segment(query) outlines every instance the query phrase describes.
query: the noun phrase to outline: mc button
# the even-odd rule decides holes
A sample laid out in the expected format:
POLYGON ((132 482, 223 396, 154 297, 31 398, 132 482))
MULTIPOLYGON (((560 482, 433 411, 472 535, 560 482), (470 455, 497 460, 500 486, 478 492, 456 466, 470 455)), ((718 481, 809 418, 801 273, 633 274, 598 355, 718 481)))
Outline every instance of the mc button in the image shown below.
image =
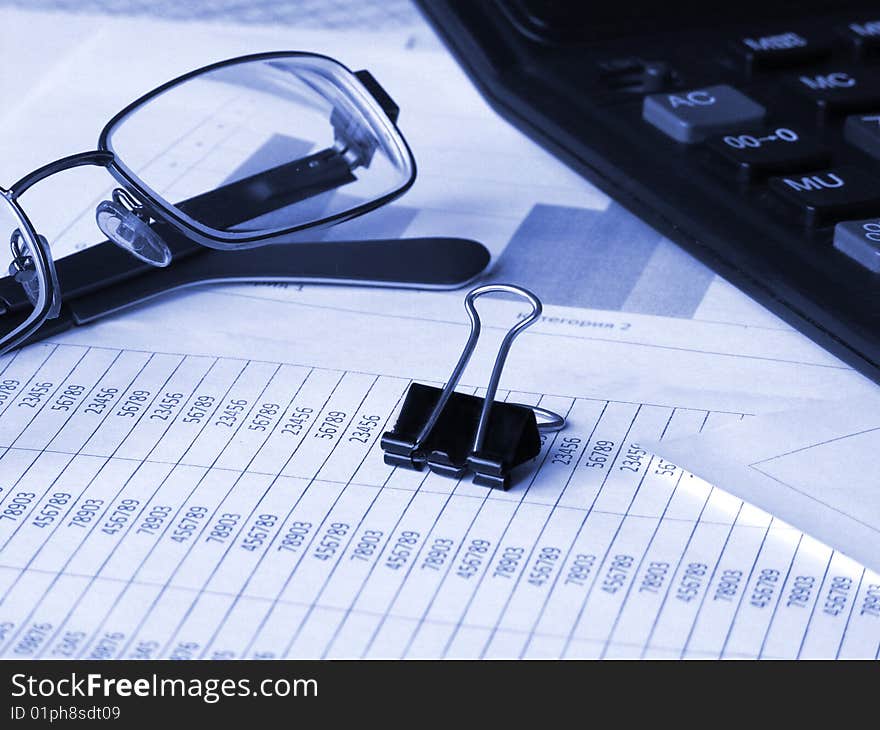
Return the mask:
POLYGON ((803 95, 812 100, 822 114, 867 111, 880 106, 880 75, 877 71, 839 69, 818 73, 806 73, 798 75, 794 80, 795 88, 803 95))

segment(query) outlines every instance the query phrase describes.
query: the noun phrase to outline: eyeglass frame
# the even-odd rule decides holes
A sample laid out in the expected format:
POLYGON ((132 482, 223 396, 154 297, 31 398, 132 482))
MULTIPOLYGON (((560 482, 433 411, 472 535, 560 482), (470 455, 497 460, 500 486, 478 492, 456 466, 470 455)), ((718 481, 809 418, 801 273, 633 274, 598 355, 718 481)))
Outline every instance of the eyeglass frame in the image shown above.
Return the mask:
MULTIPOLYGON (((103 166, 121 186, 142 205, 152 222, 150 226, 166 224, 171 227, 164 233, 174 239, 185 239, 204 252, 219 248, 231 253, 282 242, 284 238, 306 230, 318 230, 362 215, 387 204, 407 191, 415 183, 417 168, 411 149, 397 126, 399 107, 367 70, 353 72, 343 64, 325 55, 299 51, 272 51, 235 57, 204 66, 172 79, 134 100, 110 119, 101 131, 96 149, 59 158, 28 173, 7 189, 0 186, 0 194, 10 207, 29 240, 28 252, 32 255, 45 283, 46 292, 38 311, 36 303, 22 323, 13 327, 1 339, 0 354, 33 340, 49 318, 57 315, 62 303, 62 291, 56 271, 56 263, 46 239, 39 235, 18 199, 35 184, 57 173, 83 166, 103 166), (179 215, 174 204, 165 201, 128 172, 108 142, 112 131, 125 117, 155 97, 197 76, 225 67, 256 61, 297 57, 317 59, 328 63, 358 83, 352 87, 366 92, 363 97, 372 108, 374 117, 386 122, 409 168, 409 176, 402 185, 370 201, 316 220, 263 233, 227 232, 201 225, 186 215, 179 215)), ((488 263, 488 254, 482 244, 462 239, 438 239, 464 246, 461 269, 475 269, 460 282, 429 284, 429 288, 451 288, 471 281, 488 263)), ((289 265, 268 249, 264 265, 280 271, 279 279, 290 279, 289 265)), ((190 270, 176 286, 186 286, 213 279, 197 279, 190 270)), ((133 265, 128 273, 138 277, 144 266, 131 257, 133 265)), ((79 258, 103 243, 59 260, 79 258)), ((4 300, 2 317, 15 310, 5 305, 13 300, 4 300)), ((74 316, 68 326, 55 329, 60 331, 81 322, 74 316)), ((211 267, 216 276, 218 262, 212 258, 211 267)), ((190 257, 189 246, 180 252, 190 257)), ((148 265, 147 271, 162 272, 148 265)), ((392 252, 381 251, 386 257, 392 252)), ((137 303, 137 298, 125 306, 137 303)), ((171 281, 169 288, 177 288, 171 281)), ((425 243, 431 239, 418 239, 425 243)))
POLYGON ((382 207, 403 194, 413 186, 417 175, 416 163, 410 147, 396 124, 399 108, 368 71, 353 72, 343 64, 326 55, 299 51, 273 51, 235 57, 204 66, 170 80, 134 100, 110 119, 100 133, 96 150, 66 156, 38 168, 19 180, 7 190, 0 189, 10 202, 14 204, 20 217, 25 214, 16 200, 33 185, 57 173, 80 166, 100 166, 105 168, 117 182, 146 207, 151 217, 169 223, 195 242, 209 247, 242 248, 269 244, 302 231, 318 229, 346 221, 382 207), (357 80, 366 93, 363 98, 373 107, 373 112, 384 116, 404 154, 410 171, 408 179, 399 187, 373 200, 313 221, 265 233, 227 232, 200 225, 193 218, 177 212, 176 207, 155 194, 128 172, 109 144, 111 132, 124 118, 153 98, 197 76, 226 67, 254 61, 270 60, 277 58, 312 58, 327 62, 357 80))

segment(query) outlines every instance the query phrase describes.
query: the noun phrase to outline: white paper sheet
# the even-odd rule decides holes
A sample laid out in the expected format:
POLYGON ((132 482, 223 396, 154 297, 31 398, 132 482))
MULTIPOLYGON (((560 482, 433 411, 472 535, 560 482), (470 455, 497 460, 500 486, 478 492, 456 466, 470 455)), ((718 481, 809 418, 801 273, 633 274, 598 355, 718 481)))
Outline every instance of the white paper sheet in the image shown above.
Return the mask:
POLYGON ((693 438, 668 442, 657 447, 658 451, 714 483, 788 521, 876 570, 880 569, 880 476, 876 467, 876 457, 880 449, 880 400, 879 396, 830 402, 795 411, 770 414, 693 438))
MULTIPOLYGON (((0 395, 0 653, 17 656, 180 657, 355 656, 876 656, 880 642, 879 577, 790 527, 644 451, 641 441, 686 434, 814 398, 826 390, 862 397, 874 387, 715 278, 683 305, 676 291, 654 288, 669 254, 648 240, 639 267, 595 280, 603 309, 553 305, 554 289, 537 292, 549 302, 544 320, 516 341, 500 394, 567 412, 568 428, 547 441, 536 463, 509 493, 384 466, 377 446, 409 381, 443 382, 467 334, 460 295, 305 288, 239 287, 175 296, 2 360, 0 395)), ((385 39, 299 33, 295 43, 372 69, 401 103, 405 130, 420 162, 421 182, 374 227, 365 218, 332 235, 380 235, 402 215, 405 235, 459 234, 484 239, 499 262, 519 230, 554 206, 560 233, 573 220, 610 212, 607 199, 492 116, 446 55, 385 39)), ((78 61, 8 118, 8 162, 25 170, 44 161, 27 142, 56 120, 40 156, 70 153, 91 142, 102 121, 142 90, 201 63, 243 52, 294 45, 285 34, 118 21, 103 26, 78 61), (65 89, 90 92, 82 113, 71 119, 65 89), (131 58, 133 28, 155 64, 131 58), (128 59, 124 90, 113 86, 120 57, 128 59)), ((513 302, 481 302, 486 337, 464 381, 472 390, 484 383, 502 332, 522 311, 513 302)), ((71 212, 46 206, 33 218, 64 231, 72 215, 87 220, 94 191, 68 187, 71 212)))
MULTIPOLYGON (((0 496, 0 623, 4 655, 121 657, 418 656, 587 656, 710 657, 875 656, 880 644, 879 577, 776 519, 643 450, 641 440, 674 437, 742 419, 734 404, 754 399, 714 390, 632 399, 624 382, 595 387, 579 368, 592 343, 525 332, 512 351, 501 395, 567 413, 569 420, 509 493, 383 465, 378 443, 411 379, 442 381, 467 333, 460 303, 426 294, 436 309, 446 300, 446 323, 328 311, 308 306, 245 299, 222 290, 182 297, 6 358, 0 378, 6 396, 0 414, 0 482, 7 486, 0 496), (272 337, 252 319, 258 314, 285 337, 272 337), (558 368, 535 368, 535 352, 558 368)), ((487 335, 464 387, 480 386, 504 326, 517 317, 518 304, 496 300, 481 307, 487 335)), ((677 350, 675 369, 698 363, 706 356, 677 350)), ((623 344, 616 363, 638 355, 639 345, 623 344)))

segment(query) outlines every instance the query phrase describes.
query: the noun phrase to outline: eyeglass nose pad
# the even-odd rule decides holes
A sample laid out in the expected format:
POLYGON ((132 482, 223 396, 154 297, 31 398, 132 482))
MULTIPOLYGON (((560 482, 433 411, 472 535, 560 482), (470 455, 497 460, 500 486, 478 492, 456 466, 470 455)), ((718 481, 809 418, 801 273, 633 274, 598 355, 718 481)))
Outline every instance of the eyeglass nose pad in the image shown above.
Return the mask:
POLYGON ((172 253, 167 245, 145 220, 116 200, 105 200, 96 207, 96 222, 101 231, 114 243, 144 262, 159 267, 166 267, 172 261, 172 253))
MULTIPOLYGON (((32 263, 24 267, 18 267, 14 261, 9 267, 8 273, 21 285, 32 306, 36 307, 42 290, 42 285, 38 274, 32 263)), ((50 256, 48 258, 50 283, 52 295, 52 301, 46 316, 47 320, 59 317, 61 304, 60 289, 54 264, 50 256)), ((46 237, 38 234, 38 243, 46 253, 50 250, 46 237)), ((26 244, 22 243, 20 252, 23 257, 28 258, 30 253, 26 244)))

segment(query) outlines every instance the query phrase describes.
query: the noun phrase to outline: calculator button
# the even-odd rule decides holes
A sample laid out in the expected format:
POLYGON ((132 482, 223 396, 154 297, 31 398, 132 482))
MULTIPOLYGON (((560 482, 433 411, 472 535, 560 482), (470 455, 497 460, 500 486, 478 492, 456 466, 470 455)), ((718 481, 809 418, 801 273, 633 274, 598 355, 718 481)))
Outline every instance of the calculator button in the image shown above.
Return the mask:
POLYGON ((708 140, 706 145, 735 168, 740 179, 750 181, 765 177, 785 173, 821 169, 830 162, 829 152, 811 137, 792 127, 779 127, 753 132, 738 130, 708 140))
POLYGON ((716 85, 699 89, 670 93, 655 94, 645 97, 643 104, 643 118, 658 129, 679 142, 690 143, 700 142, 709 136, 733 129, 749 128, 760 125, 766 113, 764 108, 731 86, 725 85, 716 85))
POLYGON ((807 225, 814 226, 826 225, 844 219, 880 213, 880 181, 859 169, 851 167, 840 167, 813 173, 770 178, 769 183, 772 190, 784 199, 800 208, 807 225))
POLYGON ((844 138, 850 143, 873 157, 880 159, 880 113, 873 113, 869 114, 848 116, 844 125, 844 138))
POLYGON ((854 22, 850 23, 842 30, 842 34, 849 42, 856 51, 857 56, 862 57, 874 54, 880 49, 880 19, 875 19, 862 22, 854 22))
POLYGON ((880 273, 880 218, 866 220, 848 221, 836 224, 834 232, 834 247, 874 273, 880 273))
POLYGON ((831 45, 827 39, 821 39, 792 31, 766 35, 755 34, 741 38, 734 42, 734 51, 744 59, 747 72, 769 68, 777 68, 810 62, 827 56, 831 50, 831 45))
POLYGON ((803 73, 794 78, 794 84, 798 91, 812 100, 822 113, 826 113, 866 111, 880 106, 880 74, 875 70, 847 70, 839 69, 814 73, 803 73))

